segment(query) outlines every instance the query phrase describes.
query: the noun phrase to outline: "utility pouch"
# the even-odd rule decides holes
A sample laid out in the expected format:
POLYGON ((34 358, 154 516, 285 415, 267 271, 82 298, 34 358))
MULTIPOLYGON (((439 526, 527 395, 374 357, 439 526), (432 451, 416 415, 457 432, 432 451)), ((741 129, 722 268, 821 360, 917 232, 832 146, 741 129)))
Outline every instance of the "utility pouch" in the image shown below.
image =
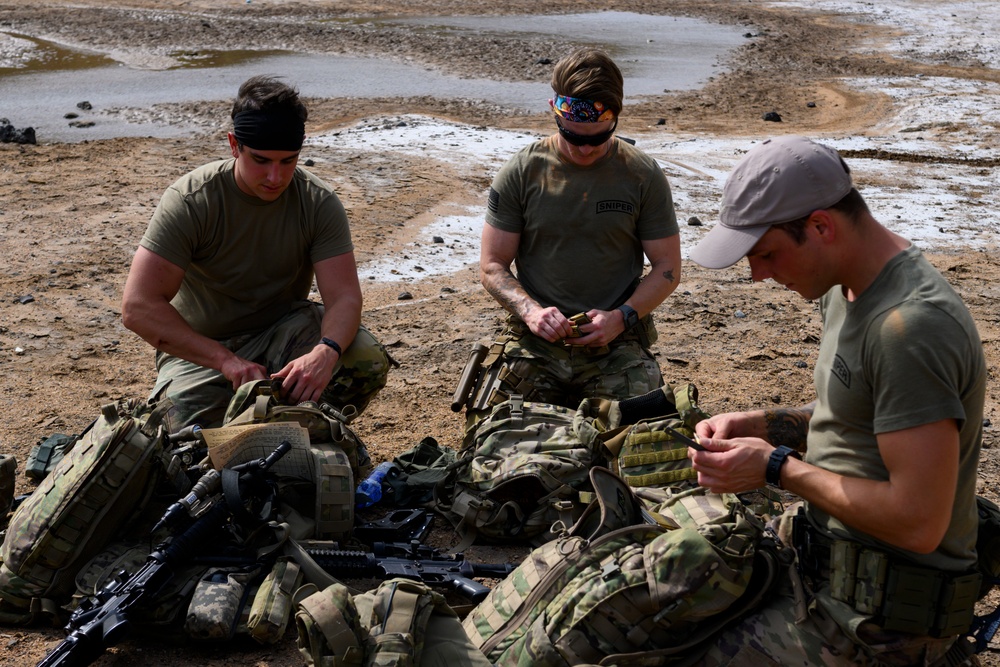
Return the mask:
POLYGON ((289 560, 278 560, 259 588, 254 598, 247 623, 247 630, 254 639, 263 644, 274 644, 283 637, 292 612, 294 592, 299 588, 303 574, 297 563, 289 560))
POLYGON ((658 333, 656 329, 652 314, 648 314, 639 321, 635 328, 640 344, 647 350, 651 348, 658 338, 658 333))
POLYGON ((255 576, 255 571, 214 570, 208 573, 198 582, 189 605, 184 625, 184 631, 190 638, 202 640, 228 640, 235 634, 242 609, 246 600, 247 584, 255 576))
POLYGON ((839 540, 832 543, 830 559, 831 563, 830 581, 831 597, 852 604, 854 603, 857 580, 856 575, 858 567, 858 559, 859 545, 853 541, 839 540))
POLYGON ((937 571, 906 566, 895 566, 890 569, 885 594, 886 600, 882 615, 881 625, 887 630, 939 637, 958 635, 968 631, 973 618, 975 603, 982 577, 977 573, 953 576, 937 571))
POLYGON ((885 597, 885 589, 889 559, 887 555, 882 552, 866 549, 862 549, 858 557, 858 564, 856 576, 854 608, 858 611, 865 614, 875 615, 879 612, 885 597))
POLYGON ((36 481, 42 480, 62 459, 64 454, 77 440, 76 436, 57 433, 42 440, 31 449, 25 468, 25 475, 36 481))
POLYGON ((982 583, 982 575, 978 572, 973 572, 962 576, 948 578, 943 585, 936 617, 933 629, 935 636, 946 637, 966 633, 969 629, 974 618, 975 606, 982 583))

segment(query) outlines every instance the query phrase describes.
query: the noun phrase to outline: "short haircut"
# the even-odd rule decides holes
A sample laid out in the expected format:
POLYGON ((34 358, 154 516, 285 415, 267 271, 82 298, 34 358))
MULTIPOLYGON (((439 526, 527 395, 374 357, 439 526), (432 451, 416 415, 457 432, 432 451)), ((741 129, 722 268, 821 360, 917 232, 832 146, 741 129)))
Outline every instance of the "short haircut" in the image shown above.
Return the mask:
POLYGON ((241 86, 231 112, 232 119, 241 111, 261 111, 284 112, 296 117, 304 124, 307 120, 308 112, 296 89, 282 82, 276 77, 257 75, 245 81, 241 86))
POLYGON ((600 50, 585 48, 576 51, 559 60, 555 66, 551 81, 551 86, 556 94, 593 101, 600 102, 617 116, 621 113, 623 105, 623 77, 619 68, 607 54, 600 50))
MULTIPOLYGON (((870 211, 861 194, 856 188, 852 188, 845 196, 829 208, 839 212, 849 219, 852 223, 857 223, 860 213, 870 211)), ((805 225, 812 213, 802 218, 788 222, 772 225, 776 229, 780 229, 789 235, 797 245, 801 245, 805 240, 805 225)))

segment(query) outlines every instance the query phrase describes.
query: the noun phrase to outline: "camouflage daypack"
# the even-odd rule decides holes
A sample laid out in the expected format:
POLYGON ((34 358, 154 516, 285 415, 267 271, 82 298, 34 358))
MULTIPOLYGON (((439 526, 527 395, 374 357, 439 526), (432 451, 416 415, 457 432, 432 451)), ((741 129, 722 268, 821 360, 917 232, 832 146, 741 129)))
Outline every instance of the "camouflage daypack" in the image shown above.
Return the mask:
POLYGON ((517 395, 496 406, 486 418, 477 423, 465 449, 460 453, 451 477, 442 486, 439 505, 462 535, 466 544, 478 538, 501 539, 548 540, 551 536, 549 529, 557 519, 570 525, 584 508, 578 493, 587 490, 589 472, 600 448, 598 437, 607 428, 606 417, 599 412, 610 403, 584 399, 576 411, 554 404, 525 402, 517 395))
POLYGON ((154 407, 138 400, 122 400, 101 407, 101 414, 63 456, 61 461, 20 506, 11 519, 0 552, 0 619, 12 623, 29 623, 38 612, 56 615, 59 606, 69 600, 75 589, 74 579, 79 569, 102 549, 129 521, 144 509, 167 466, 167 435, 161 423, 162 416, 169 408, 169 401, 162 401, 154 407))
POLYGON ((550 542, 534 550, 463 622, 468 635, 495 666, 565 667, 584 664, 631 665, 663 665, 699 652, 710 637, 734 618, 756 607, 767 596, 781 568, 789 566, 775 542, 766 536, 763 521, 745 509, 737 496, 712 494, 698 487, 676 495, 664 490, 658 512, 648 513, 628 486, 607 469, 595 468, 590 475, 597 498, 577 523, 550 542))
POLYGON ((469 641, 456 614, 446 603, 444 597, 421 582, 399 578, 385 581, 377 589, 353 597, 343 584, 336 583, 299 601, 295 618, 298 632, 298 647, 307 665, 319 667, 491 667, 490 663, 469 641))
POLYGON ((443 510, 464 537, 463 547, 475 539, 524 539, 538 544, 554 537, 550 529, 557 520, 565 526, 572 525, 590 501, 588 472, 594 465, 607 466, 620 475, 631 487, 691 486, 695 476, 689 465, 685 437, 693 437, 695 424, 708 416, 697 406, 697 389, 691 384, 663 387, 645 395, 621 401, 585 398, 575 411, 555 404, 523 402, 517 395, 497 405, 490 414, 472 427, 449 482, 440 487, 438 508, 443 510))

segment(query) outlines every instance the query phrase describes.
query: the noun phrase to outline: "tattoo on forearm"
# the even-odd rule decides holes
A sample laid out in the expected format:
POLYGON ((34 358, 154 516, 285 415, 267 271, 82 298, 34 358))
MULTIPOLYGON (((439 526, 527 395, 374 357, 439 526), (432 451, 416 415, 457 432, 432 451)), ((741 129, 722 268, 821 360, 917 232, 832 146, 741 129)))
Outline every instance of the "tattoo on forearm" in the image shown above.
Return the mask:
POLYGON ((523 317, 523 314, 530 299, 521 286, 518 280, 509 271, 498 275, 494 274, 493 279, 486 286, 488 292, 509 312, 519 317, 523 317))
POLYGON ((809 428, 809 421, 812 415, 812 405, 799 408, 766 410, 764 414, 768 439, 776 447, 785 445, 803 453, 806 448, 806 440, 809 428))
POLYGON ((674 273, 672 269, 663 272, 662 277, 670 283, 675 283, 674 273))

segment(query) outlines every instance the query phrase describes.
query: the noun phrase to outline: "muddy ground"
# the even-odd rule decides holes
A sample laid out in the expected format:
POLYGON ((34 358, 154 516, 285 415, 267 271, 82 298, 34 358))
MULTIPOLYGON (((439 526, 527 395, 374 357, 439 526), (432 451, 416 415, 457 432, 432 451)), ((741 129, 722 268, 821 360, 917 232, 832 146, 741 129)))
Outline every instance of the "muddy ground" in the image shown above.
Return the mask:
MULTIPOLYGON (((132 254, 163 189, 190 168, 225 155, 226 104, 192 104, 122 112, 198 120, 205 132, 185 139, 124 139, 67 144, 0 145, 0 410, 0 450, 24 461, 37 439, 55 432, 76 432, 92 420, 102 402, 147 395, 154 378, 152 349, 120 324, 120 295, 132 254)), ((74 2, 0 3, 0 29, 104 52, 124 50, 130 64, 151 64, 181 50, 254 48, 365 54, 413 60, 459 75, 546 82, 556 61, 572 44, 550 39, 475 40, 417 37, 406 30, 362 22, 345 29, 320 20, 330 17, 538 13, 540 4, 526 1, 420 0, 219 3, 206 0, 81 0, 74 2)), ((943 53, 931 63, 854 53, 847 45, 888 35, 886 29, 807 11, 730 1, 623 0, 602 3, 605 9, 695 16, 745 27, 754 35, 733 56, 728 69, 699 91, 670 95, 627 109, 619 130, 626 134, 660 125, 668 132, 757 137, 780 129, 761 121, 763 111, 782 110, 785 120, 779 131, 806 134, 862 132, 889 111, 886 97, 855 92, 841 83, 842 77, 935 74, 995 82, 999 74, 960 53, 943 53), (801 113, 805 100, 821 100, 813 112, 801 113)), ((751 284, 745 265, 711 273, 685 261, 681 286, 657 312, 660 339, 654 349, 668 383, 695 382, 709 412, 808 402, 820 329, 815 306, 772 285, 751 284)), ((479 285, 475 266, 447 275, 404 285, 365 283, 365 324, 385 342, 400 366, 356 426, 377 461, 389 459, 429 435, 452 447, 461 441, 462 417, 449 410, 450 396, 472 344, 490 339, 501 312, 479 285)), ((359 263, 377 256, 412 236, 414 220, 442 200, 480 202, 491 174, 471 173, 440 162, 342 149, 309 147, 302 155, 339 193, 349 212, 359 263)), ((551 123, 546 115, 501 113, 496 105, 444 102, 432 99, 382 100, 310 99, 310 134, 345 126, 376 115, 417 112, 484 126, 541 130, 551 123)), ((239 642, 222 646, 184 646, 148 639, 125 643, 100 660, 103 665, 301 665, 292 633, 271 649, 239 642)), ((979 326, 992 376, 986 418, 996 420, 995 376, 1000 360, 996 281, 1000 266, 994 252, 938 252, 929 256, 965 298, 979 326)), ((32 666, 61 636, 60 629, 0 629, 0 663, 32 666)), ((994 499, 998 496, 993 427, 987 427, 980 490, 994 499)), ((578 2, 544 2, 545 12, 579 11, 578 2)), ((27 493, 33 486, 20 475, 17 491, 27 493)), ((692 213, 677 211, 682 222, 692 213)))

